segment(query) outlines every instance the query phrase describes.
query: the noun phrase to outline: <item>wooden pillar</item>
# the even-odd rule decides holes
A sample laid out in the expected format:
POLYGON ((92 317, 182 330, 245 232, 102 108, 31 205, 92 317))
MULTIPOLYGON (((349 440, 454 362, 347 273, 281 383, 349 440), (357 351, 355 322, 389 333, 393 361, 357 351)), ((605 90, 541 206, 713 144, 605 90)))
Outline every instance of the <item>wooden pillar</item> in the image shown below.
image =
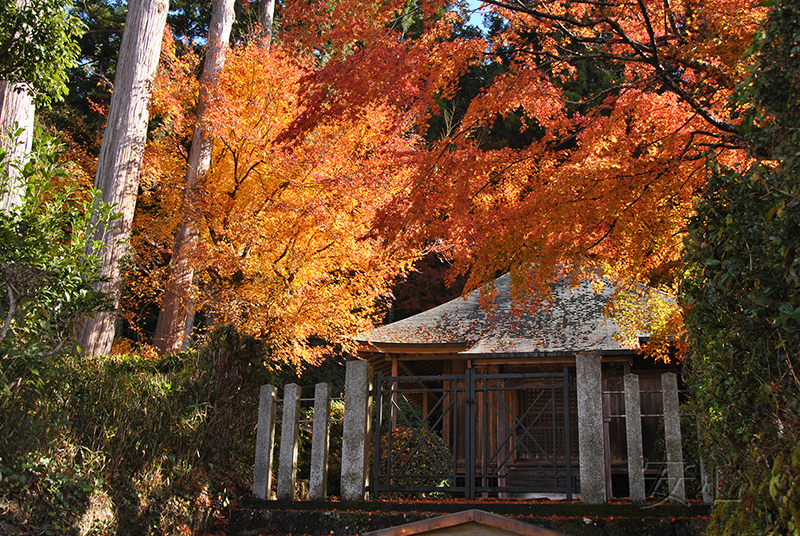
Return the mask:
POLYGON ((429 411, 429 396, 428 391, 423 391, 422 410, 425 428, 427 429, 428 425, 427 418, 429 411))

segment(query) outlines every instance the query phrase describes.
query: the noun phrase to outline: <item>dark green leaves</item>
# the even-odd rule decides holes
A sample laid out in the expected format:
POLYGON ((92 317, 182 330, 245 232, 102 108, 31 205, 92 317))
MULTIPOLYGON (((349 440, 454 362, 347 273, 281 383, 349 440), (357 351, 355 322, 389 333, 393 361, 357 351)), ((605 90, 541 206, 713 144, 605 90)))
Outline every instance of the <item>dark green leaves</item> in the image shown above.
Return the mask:
POLYGON ((76 41, 84 33, 84 27, 78 18, 70 14, 72 3, 68 0, 0 0, 0 79, 15 83, 24 83, 33 92, 40 103, 48 104, 53 100, 61 100, 67 92, 67 71, 77 59, 80 51, 76 41))
POLYGON ((709 456, 726 476, 719 484, 722 497, 731 501, 715 508, 711 534, 797 534, 800 505, 797 501, 800 463, 790 462, 800 443, 800 418, 797 401, 800 390, 800 256, 800 161, 797 154, 800 147, 800 62, 797 55, 800 32, 800 8, 795 1, 775 1, 768 23, 752 48, 757 60, 750 79, 738 88, 732 102, 743 118, 741 132, 750 142, 752 162, 747 168, 730 169, 711 161, 708 181, 685 239, 686 270, 683 281, 683 295, 693 350, 686 362, 686 377, 693 403, 706 432, 704 436, 709 456))
MULTIPOLYGON (((18 358, 26 361, 46 357, 61 350, 69 341, 74 328, 84 317, 109 307, 105 294, 95 289, 94 284, 100 281, 97 255, 86 247, 95 221, 108 221, 112 216, 110 208, 96 201, 98 192, 85 193, 72 185, 68 166, 62 161, 61 147, 52 139, 39 135, 27 162, 7 162, 4 155, 0 155, 0 174, 7 174, 8 165, 16 169, 25 189, 22 199, 7 210, 0 210, 0 285, 0 357, 4 360, 18 358)), ((6 181, 0 177, 0 185, 6 181)))

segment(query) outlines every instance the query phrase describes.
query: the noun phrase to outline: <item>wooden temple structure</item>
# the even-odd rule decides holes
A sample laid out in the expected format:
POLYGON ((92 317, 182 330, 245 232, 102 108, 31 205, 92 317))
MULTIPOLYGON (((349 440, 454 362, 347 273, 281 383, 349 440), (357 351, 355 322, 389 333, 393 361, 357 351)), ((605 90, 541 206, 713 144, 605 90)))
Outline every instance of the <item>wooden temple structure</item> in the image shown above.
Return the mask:
MULTIPOLYGON (((500 485, 514 475, 534 474, 546 462, 560 467, 577 465, 577 427, 568 424, 577 422, 574 383, 563 406, 542 399, 541 390, 554 382, 547 375, 566 374, 574 378, 576 353, 591 352, 601 355, 604 417, 598 425, 604 428, 608 497, 626 497, 627 468, 623 389, 623 374, 634 373, 639 376, 645 461, 663 461, 659 440, 662 425, 661 374, 676 367, 656 362, 641 355, 638 340, 629 345, 619 340, 617 322, 604 313, 615 289, 609 280, 598 286, 587 280, 576 286, 557 284, 552 287, 552 295, 539 307, 533 308, 513 302, 509 274, 494 280, 493 298, 483 300, 479 290, 416 315, 358 335, 358 356, 372 364, 374 371, 391 378, 420 378, 418 385, 430 383, 431 377, 453 378, 471 371, 485 378, 494 391, 485 390, 486 407, 499 408, 492 413, 485 409, 466 418, 455 412, 439 417, 435 425, 452 449, 458 465, 474 457, 495 468, 494 483, 500 485), (473 430, 479 437, 475 447, 463 443, 461 429, 473 430), (567 426, 563 430, 562 415, 567 412, 567 426), (473 418, 478 424, 455 421, 473 418)), ((433 402, 410 392, 406 398, 424 415, 434 415, 433 402)), ((438 400, 443 409, 450 396, 454 407, 469 404, 467 396, 443 394, 438 400)), ((526 480, 517 480, 512 496, 521 496, 526 480)), ((545 493, 547 485, 531 480, 530 488, 545 493)), ((460 382, 451 378, 442 384, 452 386, 451 392, 460 382)), ((392 427, 398 425, 393 414, 392 427)))

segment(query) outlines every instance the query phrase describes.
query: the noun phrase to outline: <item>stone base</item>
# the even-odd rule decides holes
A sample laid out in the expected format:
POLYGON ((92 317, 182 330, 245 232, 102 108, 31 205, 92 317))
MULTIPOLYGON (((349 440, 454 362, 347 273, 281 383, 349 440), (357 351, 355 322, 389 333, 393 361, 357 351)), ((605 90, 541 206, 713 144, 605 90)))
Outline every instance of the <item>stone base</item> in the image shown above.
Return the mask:
POLYGON ((499 501, 434 503, 430 502, 366 502, 362 503, 254 501, 250 507, 232 512, 228 535, 233 536, 298 536, 303 535, 326 536, 344 536, 357 535, 464 510, 478 509, 510 517, 520 521, 573 536, 702 536, 708 525, 709 506, 607 504, 603 505, 588 505, 577 502, 503 502, 499 501))

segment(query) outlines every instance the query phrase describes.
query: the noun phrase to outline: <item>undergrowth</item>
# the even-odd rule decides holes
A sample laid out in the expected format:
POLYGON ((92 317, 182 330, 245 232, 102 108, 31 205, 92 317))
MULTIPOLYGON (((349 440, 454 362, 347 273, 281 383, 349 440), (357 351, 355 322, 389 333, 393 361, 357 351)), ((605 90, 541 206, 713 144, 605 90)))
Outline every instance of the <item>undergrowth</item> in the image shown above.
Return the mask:
POLYGON ((269 381, 260 345, 227 329, 218 329, 201 348, 167 358, 120 355, 89 359, 70 354, 50 358, 35 374, 5 359, 2 363, 4 378, 14 378, 0 390, 0 526, 3 533, 64 535, 69 534, 202 534, 220 532, 231 508, 250 491, 259 386, 269 381))

